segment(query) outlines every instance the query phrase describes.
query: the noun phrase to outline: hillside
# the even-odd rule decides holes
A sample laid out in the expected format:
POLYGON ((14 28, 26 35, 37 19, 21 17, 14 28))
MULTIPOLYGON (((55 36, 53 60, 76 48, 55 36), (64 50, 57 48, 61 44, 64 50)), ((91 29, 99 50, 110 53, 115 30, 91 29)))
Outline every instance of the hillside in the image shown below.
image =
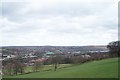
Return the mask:
POLYGON ((112 59, 108 59, 97 61, 95 61, 83 64, 75 65, 72 66, 67 68, 63 68, 56 71, 49 71, 39 72, 22 75, 12 76, 4 76, 4 78, 117 78, 118 76, 118 58, 110 58, 112 59))

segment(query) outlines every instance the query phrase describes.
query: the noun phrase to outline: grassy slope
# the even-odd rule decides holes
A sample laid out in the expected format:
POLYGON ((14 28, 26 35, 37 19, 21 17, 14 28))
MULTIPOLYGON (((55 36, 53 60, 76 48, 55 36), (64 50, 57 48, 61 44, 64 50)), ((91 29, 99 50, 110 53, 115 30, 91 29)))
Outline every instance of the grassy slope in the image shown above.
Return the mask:
POLYGON ((7 79, 7 77, 10 78, 114 78, 118 77, 118 58, 114 58, 112 59, 108 59, 99 61, 95 61, 88 63, 87 63, 80 65, 76 65, 66 68, 60 69, 56 71, 49 71, 39 72, 28 74, 13 76, 6 76, 7 79))
MULTIPOLYGON (((44 66, 41 70, 43 71, 54 70, 54 65, 44 65, 44 66)), ((59 67, 57 68, 62 68, 72 66, 72 64, 62 64, 57 66, 59 67)), ((29 66, 25 68, 25 72, 33 72, 33 67, 31 66, 29 66)))

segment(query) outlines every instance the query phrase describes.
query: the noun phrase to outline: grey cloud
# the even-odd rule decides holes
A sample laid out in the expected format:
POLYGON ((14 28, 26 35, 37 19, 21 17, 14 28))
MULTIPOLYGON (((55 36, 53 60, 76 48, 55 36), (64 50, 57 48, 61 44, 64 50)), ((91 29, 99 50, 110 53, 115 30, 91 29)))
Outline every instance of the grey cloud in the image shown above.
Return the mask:
POLYGON ((106 7, 110 6, 110 4, 100 3, 96 3, 90 4, 86 3, 86 5, 84 5, 80 3, 74 4, 75 3, 71 4, 73 3, 67 3, 61 4, 63 3, 59 3, 55 5, 50 5, 46 6, 48 5, 43 6, 43 8, 42 9, 32 10, 27 13, 32 13, 29 15, 37 15, 37 17, 40 15, 44 16, 49 15, 64 15, 72 17, 77 16, 84 16, 93 15, 99 13, 100 14, 102 10, 103 12, 103 8, 108 8, 106 7))
POLYGON ((22 18, 22 14, 21 16, 22 12, 18 12, 22 10, 20 9, 24 9, 25 5, 25 3, 23 2, 2 2, 2 11, 1 9, 2 13, 1 11, 3 17, 5 17, 9 19, 10 20, 15 21, 22 18))
POLYGON ((4 2, 2 6, 2 10, 3 16, 8 18, 9 19, 14 21, 19 20, 17 21, 21 20, 25 20, 23 19, 26 18, 33 16, 31 17, 42 17, 48 15, 53 16, 58 15, 56 16, 61 15, 65 15, 73 17, 76 16, 81 16, 92 15, 98 13, 100 13, 103 9, 104 8, 109 6, 111 4, 101 3, 91 3, 93 4, 86 3, 86 5, 81 3, 56 3, 53 5, 49 4, 51 5, 48 5, 46 4, 42 6, 42 8, 37 7, 39 8, 37 9, 30 9, 29 7, 29 3, 21 2, 4 2), (22 14, 22 10, 26 10, 26 13, 22 14), (103 5, 105 6, 100 6, 103 5), (28 9, 30 10, 27 10, 28 9))

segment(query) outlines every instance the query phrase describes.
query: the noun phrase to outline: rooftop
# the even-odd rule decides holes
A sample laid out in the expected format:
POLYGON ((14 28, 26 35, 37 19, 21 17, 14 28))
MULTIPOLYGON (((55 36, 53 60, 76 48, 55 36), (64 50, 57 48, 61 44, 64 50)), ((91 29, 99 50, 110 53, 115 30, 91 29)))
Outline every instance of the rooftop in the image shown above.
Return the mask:
POLYGON ((44 54, 56 54, 53 52, 47 52, 44 54))

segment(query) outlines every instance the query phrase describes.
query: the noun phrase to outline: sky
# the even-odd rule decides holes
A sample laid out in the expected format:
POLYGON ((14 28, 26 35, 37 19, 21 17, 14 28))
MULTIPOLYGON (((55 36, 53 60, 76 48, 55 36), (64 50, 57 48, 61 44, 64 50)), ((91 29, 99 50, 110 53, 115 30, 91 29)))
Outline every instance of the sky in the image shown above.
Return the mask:
POLYGON ((1 0, 0 5, 0 46, 42 46, 46 45, 57 46, 76 46, 95 45, 107 45, 109 42, 118 40, 118 0, 1 0))

